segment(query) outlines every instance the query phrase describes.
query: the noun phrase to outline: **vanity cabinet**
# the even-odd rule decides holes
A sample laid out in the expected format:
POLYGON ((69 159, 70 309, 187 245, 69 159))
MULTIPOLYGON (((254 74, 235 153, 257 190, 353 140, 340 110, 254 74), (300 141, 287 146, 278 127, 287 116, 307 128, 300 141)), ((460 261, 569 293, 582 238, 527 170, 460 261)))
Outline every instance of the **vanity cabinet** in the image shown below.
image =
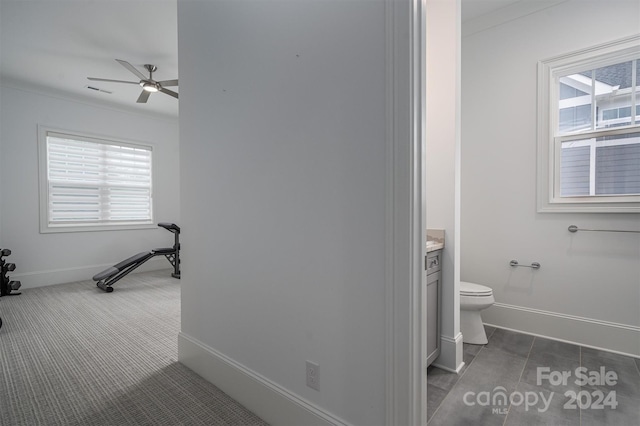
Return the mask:
POLYGON ((437 250, 427 253, 426 262, 427 288, 427 366, 431 364, 440 354, 440 319, 441 315, 440 308, 441 284, 442 280, 441 263, 442 250, 437 250))

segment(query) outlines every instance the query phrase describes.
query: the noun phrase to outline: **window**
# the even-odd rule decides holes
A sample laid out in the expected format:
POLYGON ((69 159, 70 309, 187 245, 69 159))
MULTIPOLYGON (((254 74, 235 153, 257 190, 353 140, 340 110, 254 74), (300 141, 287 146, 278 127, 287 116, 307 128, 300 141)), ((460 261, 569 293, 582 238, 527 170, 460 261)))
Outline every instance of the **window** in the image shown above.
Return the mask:
POLYGON ((40 175, 40 212, 41 232, 57 232, 139 228, 153 226, 152 167, 152 148, 148 146, 116 140, 109 140, 93 136, 50 130, 41 127, 39 133, 40 175))
POLYGON ((640 34, 629 38, 540 62, 538 66, 538 212, 640 212, 640 34))

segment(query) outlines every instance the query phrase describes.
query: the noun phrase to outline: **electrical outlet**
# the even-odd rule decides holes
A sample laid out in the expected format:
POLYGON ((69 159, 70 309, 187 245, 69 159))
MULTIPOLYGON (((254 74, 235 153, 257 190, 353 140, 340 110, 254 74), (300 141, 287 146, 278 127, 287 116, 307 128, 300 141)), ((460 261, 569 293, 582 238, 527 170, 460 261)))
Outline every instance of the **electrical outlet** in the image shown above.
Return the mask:
POLYGON ((309 387, 319 391, 319 365, 310 361, 306 361, 306 385, 309 387))

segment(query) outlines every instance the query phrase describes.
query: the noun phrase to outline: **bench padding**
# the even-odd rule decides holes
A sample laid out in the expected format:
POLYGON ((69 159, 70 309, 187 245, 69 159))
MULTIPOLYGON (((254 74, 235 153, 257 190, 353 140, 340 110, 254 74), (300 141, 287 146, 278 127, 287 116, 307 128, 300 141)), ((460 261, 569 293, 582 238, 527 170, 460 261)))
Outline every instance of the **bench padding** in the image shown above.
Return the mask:
POLYGON ((119 269, 117 270, 121 270, 135 263, 137 263, 146 258, 152 256, 152 252, 142 252, 130 257, 115 265, 113 267, 119 269))
POLYGON ((124 260, 113 266, 95 275, 93 278, 94 281, 98 281, 106 279, 114 275, 128 267, 135 264, 145 260, 154 255, 152 252, 141 252, 124 260))
POLYGON ((109 267, 109 268, 93 276, 93 280, 95 281, 99 281, 107 278, 119 272, 119 270, 114 267, 109 267))

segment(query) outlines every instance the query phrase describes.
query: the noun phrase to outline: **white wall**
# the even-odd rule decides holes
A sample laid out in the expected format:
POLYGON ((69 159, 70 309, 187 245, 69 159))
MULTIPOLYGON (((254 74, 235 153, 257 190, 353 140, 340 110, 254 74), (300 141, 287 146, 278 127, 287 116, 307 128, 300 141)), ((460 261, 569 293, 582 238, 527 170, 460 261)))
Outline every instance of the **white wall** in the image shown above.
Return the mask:
POLYGON ((462 364, 462 344, 459 322, 459 288, 455 278, 459 272, 458 261, 456 257, 459 221, 456 181, 459 177, 460 112, 460 60, 461 50, 460 16, 461 8, 460 1, 426 0, 426 127, 425 131, 426 147, 426 197, 427 201, 426 214, 427 228, 445 229, 445 246, 442 257, 441 336, 441 354, 435 363, 439 367, 456 371, 462 364))
MULTIPOLYGON (((181 158, 182 218, 184 235, 182 294, 182 342, 191 341, 213 358, 224 359, 295 398, 299 398, 347 423, 370 425, 385 423, 385 18, 383 1, 335 1, 184 2, 178 4, 181 87, 181 158), (305 386, 305 359, 320 364, 320 392, 305 386)), ((224 378, 199 365, 182 349, 179 359, 245 403, 251 390, 235 393, 224 385, 224 378)))
MULTIPOLYGON (((22 281, 23 288, 89 279, 97 272, 138 252, 173 245, 173 235, 162 229, 41 234, 39 229, 38 154, 37 125, 45 125, 61 129, 90 133, 152 144, 154 149, 154 215, 156 221, 179 222, 180 207, 179 186, 179 145, 177 120, 130 113, 48 94, 37 93, 19 88, 3 86, 0 102, 0 132, 2 199, 0 205, 0 229, 1 245, 14 251, 10 259, 18 266, 11 277, 22 281)), ((147 263, 147 269, 170 267, 169 263, 159 257, 147 263)))
POLYGON ((640 4, 636 1, 576 1, 567 2, 464 37, 462 61, 462 182, 461 279, 491 286, 498 304, 483 314, 485 322, 502 326, 640 356, 640 240, 637 234, 587 233, 570 234, 566 228, 572 224, 587 228, 618 229, 640 229, 640 217, 636 214, 536 214, 536 71, 537 61, 631 35, 640 31, 640 4), (513 269, 508 265, 511 258, 527 265, 537 260, 542 266, 537 272, 527 268, 513 269))

